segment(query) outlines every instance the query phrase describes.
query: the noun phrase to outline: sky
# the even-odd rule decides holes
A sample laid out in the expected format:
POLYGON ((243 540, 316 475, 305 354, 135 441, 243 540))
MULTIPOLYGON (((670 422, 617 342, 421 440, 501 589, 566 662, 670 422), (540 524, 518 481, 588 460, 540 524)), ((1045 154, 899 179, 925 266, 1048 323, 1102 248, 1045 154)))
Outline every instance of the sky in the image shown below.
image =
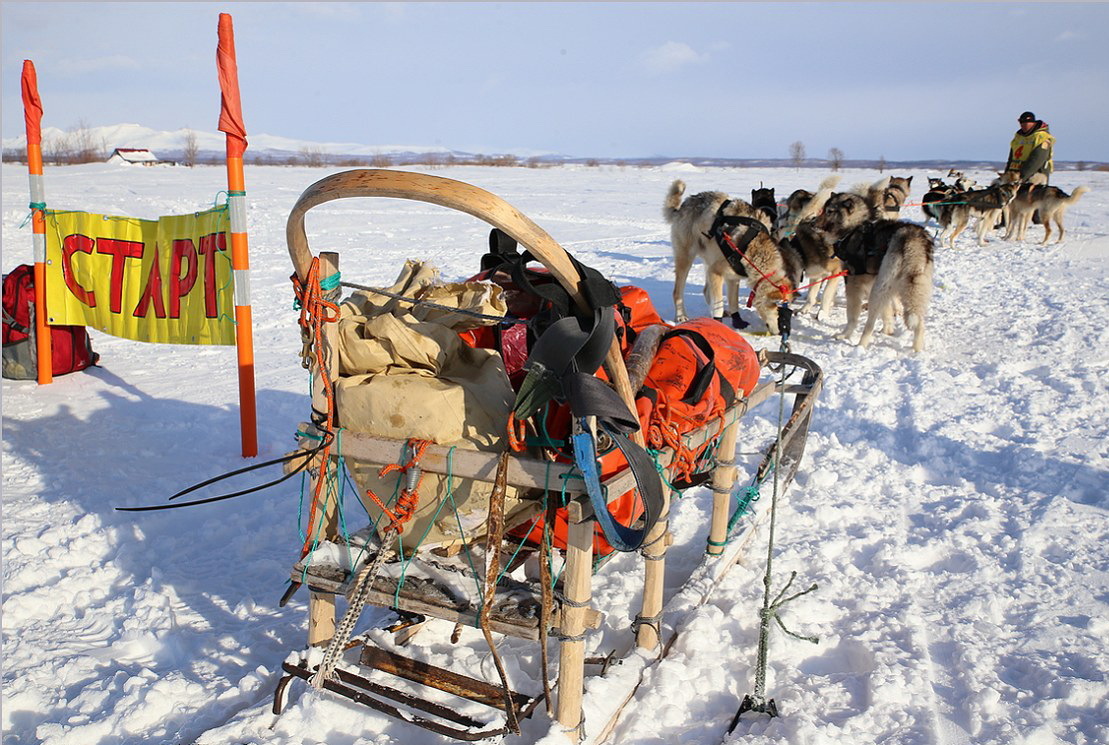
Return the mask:
POLYGON ((45 112, 43 125, 64 128, 134 123, 158 130, 216 130, 220 100, 214 64, 218 13, 233 15, 246 131, 316 142, 432 146, 477 153, 556 154, 583 157, 655 157, 786 158, 797 140, 809 157, 820 158, 836 147, 848 158, 1004 160, 1020 112, 1030 109, 1052 127, 1058 160, 1109 161, 1109 44, 1109 3, 1051 3, 50 3, 2 2, 2 137, 23 133, 20 74, 24 58, 35 62, 45 112))

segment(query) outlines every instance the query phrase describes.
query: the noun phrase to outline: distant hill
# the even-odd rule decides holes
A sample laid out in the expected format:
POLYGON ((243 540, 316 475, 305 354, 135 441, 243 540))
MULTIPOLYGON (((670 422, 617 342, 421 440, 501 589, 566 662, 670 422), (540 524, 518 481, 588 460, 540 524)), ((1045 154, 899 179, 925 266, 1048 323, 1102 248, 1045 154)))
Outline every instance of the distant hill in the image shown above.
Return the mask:
MULTIPOLYGON (((524 152, 476 153, 423 145, 368 145, 356 143, 313 142, 266 134, 250 135, 245 161, 252 164, 279 164, 377 166, 433 163, 437 164, 530 165, 584 164, 657 166, 678 161, 701 167, 795 167, 789 158, 721 158, 706 156, 648 156, 632 158, 603 158, 528 151, 524 152)), ((142 148, 150 150, 162 161, 183 162, 186 158, 186 144, 190 133, 195 139, 196 163, 216 163, 224 161, 225 139, 223 133, 192 130, 157 131, 137 124, 119 124, 89 128, 79 133, 80 140, 105 157, 116 148, 142 148)), ((868 159, 844 159, 840 167, 894 170, 997 170, 1005 165, 999 161, 933 159, 904 161, 868 159)), ((74 139, 75 133, 49 127, 43 129, 43 152, 48 162, 58 145, 74 139)), ((2 140, 4 161, 24 158, 25 134, 2 140)), ((1056 161, 1057 170, 1109 170, 1109 164, 1090 161, 1056 161)), ((812 158, 804 161, 801 167, 828 170, 831 166, 827 159, 812 158)))

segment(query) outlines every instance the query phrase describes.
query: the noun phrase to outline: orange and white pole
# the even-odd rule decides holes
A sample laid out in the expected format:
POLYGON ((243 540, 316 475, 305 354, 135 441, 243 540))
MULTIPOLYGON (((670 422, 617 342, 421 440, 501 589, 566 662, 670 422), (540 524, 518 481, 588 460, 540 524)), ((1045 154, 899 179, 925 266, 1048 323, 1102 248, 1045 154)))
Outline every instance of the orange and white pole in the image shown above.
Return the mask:
POLYGON ((46 300, 46 251, 45 198, 41 141, 41 122, 43 111, 37 87, 37 75, 32 61, 25 59, 22 72, 22 91, 26 128, 26 148, 29 174, 32 217, 35 295, 35 314, 37 381, 40 385, 52 383, 52 354, 51 333, 48 323, 46 300))
POLYGON ((238 366, 242 457, 254 457, 258 454, 257 436, 255 386, 246 212, 246 198, 243 155, 247 147, 246 132, 243 124, 239 91, 232 21, 230 14, 220 13, 218 28, 217 67, 221 91, 221 110, 218 128, 226 134, 226 143, 231 242, 232 269, 234 277, 234 296, 238 366))

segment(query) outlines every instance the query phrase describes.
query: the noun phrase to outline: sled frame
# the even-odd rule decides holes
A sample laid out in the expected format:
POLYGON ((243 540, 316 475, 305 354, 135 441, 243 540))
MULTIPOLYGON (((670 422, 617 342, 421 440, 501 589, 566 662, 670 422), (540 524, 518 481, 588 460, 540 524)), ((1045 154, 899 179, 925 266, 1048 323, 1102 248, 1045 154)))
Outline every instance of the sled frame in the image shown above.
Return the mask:
MULTIPOLYGON (((561 246, 523 214, 490 192, 452 179, 394 170, 362 169, 333 174, 308 187, 293 208, 287 224, 287 241, 296 276, 303 282, 313 259, 304 228, 304 214, 314 206, 345 197, 385 197, 417 200, 455 209, 480 218, 512 237, 543 264, 581 307, 586 307, 577 270, 561 246)), ((776 395, 794 394, 793 409, 780 437, 782 456, 775 459, 775 442, 757 470, 760 479, 776 462, 780 489, 787 488, 800 463, 815 402, 822 385, 822 372, 810 359, 785 352, 760 352, 761 365, 789 365, 805 372, 801 384, 763 382, 714 421, 686 435, 687 446, 695 446, 719 435, 718 460, 712 474, 713 508, 705 561, 727 561, 719 577, 736 561, 735 553, 716 550, 725 543, 732 491, 736 480, 735 449, 740 419, 752 408, 776 395)), ((562 594, 551 620, 560 633, 555 719, 574 741, 583 738, 584 633, 600 625, 599 614, 591 608, 594 522, 587 495, 567 487, 569 523, 562 594)), ((508 728, 490 728, 438 704, 373 682, 340 666, 338 681, 328 681, 327 689, 399 719, 462 740, 482 739, 507 732, 508 728), (404 713, 383 697, 439 719, 404 713)), ((665 555, 668 545, 669 490, 663 489, 666 499, 659 520, 640 550, 646 560, 644 588, 636 646, 667 653, 674 638, 663 640, 661 619, 665 555)), ((359 667, 379 670, 385 653, 391 667, 408 672, 402 678, 425 685, 433 678, 448 678, 464 698, 487 695, 489 686, 498 692, 492 707, 504 711, 506 697, 521 718, 531 714, 544 695, 528 696, 363 645, 359 667)), ((499 455, 430 445, 419 462, 423 470, 447 474, 448 462, 454 477, 493 482, 499 455)), ((335 597, 350 590, 348 579, 311 577, 309 581, 308 647, 326 645, 335 631, 335 597)), ((375 585, 369 603, 468 625, 479 625, 478 610, 417 602, 412 598, 375 585)), ((375 465, 394 463, 404 443, 345 431, 342 457, 375 465)), ((559 465, 521 455, 509 456, 506 481, 513 486, 541 490, 560 473, 559 465)), ((604 363, 617 395, 634 411, 634 396, 618 344, 614 339, 604 363)), ((489 627, 498 633, 539 640, 538 622, 493 618, 489 627)), ((328 323, 322 339, 324 364, 331 380, 337 379, 337 323, 328 323)), ((286 663, 274 702, 275 714, 292 677, 310 678, 314 671, 302 663, 286 663)), ((333 508, 313 534, 318 540, 338 542, 338 517, 333 508)), ((634 476, 626 470, 604 481, 609 493, 621 494, 634 488, 634 476)), ((323 277, 339 272, 339 254, 324 252, 319 257, 323 277)), ((326 410, 325 393, 316 385, 311 398, 314 410, 326 410)), ((300 447, 310 450, 318 434, 306 428, 300 447)), ((674 453, 665 449, 658 457, 659 467, 666 470, 674 453)), ((313 480, 326 471, 316 459, 313 480)), ((310 366, 314 381, 320 379, 315 359, 310 366)), ((294 568, 292 589, 303 574, 294 568)), ((619 714, 619 709, 604 730, 610 732, 619 714)), ((643 445, 642 432, 636 432, 632 439, 643 445)))

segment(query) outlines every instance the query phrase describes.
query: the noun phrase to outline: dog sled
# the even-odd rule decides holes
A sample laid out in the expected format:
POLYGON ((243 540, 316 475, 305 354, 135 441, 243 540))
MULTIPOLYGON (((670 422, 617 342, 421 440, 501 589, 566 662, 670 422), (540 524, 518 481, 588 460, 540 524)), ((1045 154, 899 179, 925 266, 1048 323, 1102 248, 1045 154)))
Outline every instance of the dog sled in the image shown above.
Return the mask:
POLYGON ((712 327, 679 329, 660 322, 644 293, 623 291, 571 257, 540 227, 494 194, 452 179, 392 170, 354 170, 328 176, 305 190, 289 215, 287 236, 301 318, 304 363, 312 378, 311 418, 300 427, 296 465, 311 475, 303 546, 282 605, 302 587, 308 591, 308 646, 289 655, 272 706, 280 714, 297 679, 400 720, 458 740, 473 741, 513 733, 540 708, 575 741, 603 742, 638 686, 641 673, 664 657, 688 618, 741 556, 764 509, 755 504, 759 487, 773 475, 775 489, 786 489, 800 463, 823 372, 810 359, 785 351, 755 353, 736 332, 715 339, 712 327), (472 280, 443 284, 426 264, 407 262, 393 288, 369 288, 341 280, 338 254, 311 252, 304 223, 308 210, 332 200, 358 197, 410 199, 465 212, 492 225, 490 248, 472 280), (711 489, 712 505, 704 557, 678 592, 663 605, 671 494, 703 484, 711 489), (639 607, 606 657, 585 658, 586 635, 606 622, 592 589, 611 558, 631 551, 642 557, 644 583, 639 607), (454 624, 451 642, 475 628, 485 640, 496 674, 448 669, 419 651, 417 634, 428 623, 454 624), (780 403, 777 434, 754 469, 750 487, 737 486, 737 444, 747 412, 772 399, 780 403), (500 650, 527 644, 538 669, 528 686, 514 684, 500 650), (344 466, 356 485, 369 524, 356 528, 343 508, 344 466), (388 619, 355 633, 367 604, 384 610, 373 617, 388 619), (557 666, 547 655, 557 642, 557 666))

